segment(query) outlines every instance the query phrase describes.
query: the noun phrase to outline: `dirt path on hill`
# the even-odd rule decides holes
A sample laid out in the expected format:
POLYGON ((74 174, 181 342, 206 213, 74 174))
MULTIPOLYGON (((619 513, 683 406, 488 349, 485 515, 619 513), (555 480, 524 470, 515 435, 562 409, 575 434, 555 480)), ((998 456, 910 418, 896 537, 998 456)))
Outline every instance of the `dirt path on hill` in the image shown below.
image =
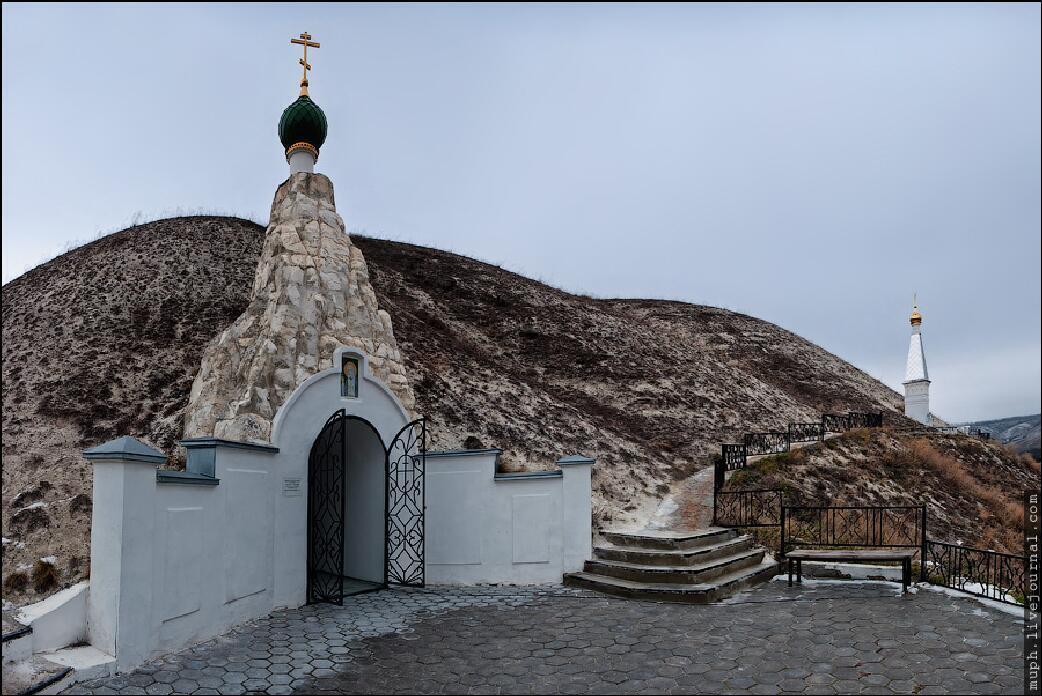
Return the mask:
POLYGON ((707 467, 694 475, 674 485, 672 492, 661 502, 653 517, 646 527, 650 529, 699 529, 711 526, 713 514, 713 467, 707 467))

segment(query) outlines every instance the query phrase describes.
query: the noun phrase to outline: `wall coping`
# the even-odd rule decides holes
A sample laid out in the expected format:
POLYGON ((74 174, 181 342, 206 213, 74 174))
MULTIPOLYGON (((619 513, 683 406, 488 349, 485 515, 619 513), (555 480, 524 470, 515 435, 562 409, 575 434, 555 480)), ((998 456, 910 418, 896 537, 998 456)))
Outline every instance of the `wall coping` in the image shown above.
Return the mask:
POLYGON ((473 456, 494 454, 498 457, 502 453, 502 449, 496 448, 485 448, 484 449, 458 450, 429 451, 425 453, 425 457, 442 457, 465 456, 473 456))
POLYGON ((510 481, 532 479, 536 479, 559 478, 563 477, 563 471, 559 470, 551 470, 527 472, 518 472, 496 473, 493 479, 498 482, 503 481, 510 481))
POLYGON ((158 469, 156 472, 157 483, 164 484, 176 484, 199 485, 214 486, 219 485, 220 479, 195 472, 158 469))
POLYGON ((179 445, 187 449, 221 447, 235 448, 252 450, 274 454, 279 452, 279 448, 273 445, 257 443, 236 441, 210 437, 198 437, 178 441, 179 445))
POLYGON ((156 464, 166 463, 167 456, 162 452, 130 436, 123 436, 82 451, 82 456, 88 460, 109 461, 123 461, 156 464))
POLYGON ((571 455, 558 459, 556 463, 560 466, 564 466, 582 464, 586 464, 593 465, 596 461, 594 458, 583 455, 575 454, 577 455, 571 455))

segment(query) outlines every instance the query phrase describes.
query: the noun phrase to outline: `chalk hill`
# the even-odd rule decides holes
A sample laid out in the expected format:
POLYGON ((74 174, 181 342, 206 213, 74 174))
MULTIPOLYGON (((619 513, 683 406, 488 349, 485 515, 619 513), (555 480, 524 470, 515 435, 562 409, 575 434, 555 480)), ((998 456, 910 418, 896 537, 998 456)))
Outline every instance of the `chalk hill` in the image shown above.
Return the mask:
MULTIPOLYGON (((548 468, 559 455, 580 452, 597 457, 594 478, 596 524, 615 525, 643 517, 673 482, 706 465, 719 443, 749 431, 817 418, 822 411, 885 410, 891 423, 901 421, 899 395, 843 360, 774 324, 726 310, 671 301, 598 299, 567 293, 486 263, 442 251, 355 236, 365 256, 380 306, 389 311, 421 412, 431 419, 432 448, 495 446, 505 448, 504 465, 510 468, 548 468)), ((90 469, 79 453, 85 447, 128 433, 174 454, 193 378, 206 345, 245 310, 264 231, 252 221, 219 217, 188 217, 156 221, 115 233, 47 262, 3 286, 3 516, 5 597, 23 598, 84 577, 89 557, 90 469), (36 561, 54 555, 56 573, 36 561)))
POLYGON ((785 454, 759 459, 747 470, 736 472, 726 486, 730 489, 781 488, 784 492, 789 505, 928 505, 928 528, 931 538, 1018 554, 1023 551, 1024 493, 1039 487, 1039 463, 996 442, 963 435, 911 433, 885 429, 877 431, 859 430, 785 454))

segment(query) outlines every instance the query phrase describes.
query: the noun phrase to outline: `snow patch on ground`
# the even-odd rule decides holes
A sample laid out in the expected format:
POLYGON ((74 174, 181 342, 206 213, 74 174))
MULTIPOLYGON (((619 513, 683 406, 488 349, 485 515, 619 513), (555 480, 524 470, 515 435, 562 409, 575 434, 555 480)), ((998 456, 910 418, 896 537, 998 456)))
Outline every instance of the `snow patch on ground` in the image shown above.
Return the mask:
MULTIPOLYGON (((814 585, 854 585, 867 584, 876 586, 889 587, 893 587, 896 595, 901 595, 902 593, 899 585, 890 581, 864 580, 854 579, 849 580, 843 579, 811 579, 804 577, 801 584, 814 585)), ((771 581, 778 582, 788 582, 788 574, 780 574, 773 577, 771 581)), ((794 588, 798 585, 794 583, 794 588)))
POLYGON ((671 527, 671 519, 674 513, 679 509, 679 505, 674 499, 671 494, 661 501, 651 520, 647 525, 649 529, 667 529, 671 527))
MULTIPOLYGON (((917 587, 945 594, 954 597, 975 600, 984 606, 1019 618, 1023 621, 1024 611, 1024 606, 1007 604, 993 599, 971 595, 961 591, 946 587, 938 586, 927 583, 917 583, 917 587)), ((972 612, 976 615, 987 617, 987 613, 980 609, 976 609, 972 612)))

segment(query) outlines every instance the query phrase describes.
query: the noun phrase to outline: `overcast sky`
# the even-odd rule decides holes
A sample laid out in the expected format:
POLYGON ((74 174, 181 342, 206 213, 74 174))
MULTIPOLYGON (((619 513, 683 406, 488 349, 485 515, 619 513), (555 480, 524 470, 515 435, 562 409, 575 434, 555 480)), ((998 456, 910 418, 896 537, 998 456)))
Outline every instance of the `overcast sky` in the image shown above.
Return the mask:
POLYGON ((288 39, 305 30, 323 45, 312 53, 311 93, 331 123, 317 169, 334 179, 339 210, 351 231, 443 248, 490 261, 558 286, 599 296, 671 298, 735 309, 775 322, 827 348, 898 389, 903 375, 912 294, 919 292, 934 411, 950 421, 1016 415, 1040 409, 1040 5, 864 6, 339 6, 313 5, 90 6, 3 5, 3 278, 5 282, 66 249, 135 220, 199 211, 235 214, 265 222, 274 190, 288 172, 275 131, 281 110, 297 96, 299 52, 288 39))

